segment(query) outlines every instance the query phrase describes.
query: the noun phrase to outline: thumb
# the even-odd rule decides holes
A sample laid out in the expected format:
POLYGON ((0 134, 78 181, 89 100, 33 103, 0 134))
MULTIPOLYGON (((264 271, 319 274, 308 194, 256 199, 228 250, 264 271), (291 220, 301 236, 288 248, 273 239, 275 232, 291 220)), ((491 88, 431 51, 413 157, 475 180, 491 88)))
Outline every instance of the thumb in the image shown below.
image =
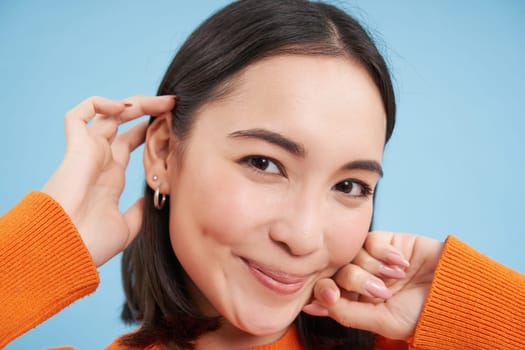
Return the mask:
POLYGON ((344 298, 340 298, 335 304, 327 307, 327 315, 342 325, 348 327, 365 330, 382 336, 386 338, 406 341, 410 336, 406 331, 406 325, 394 318, 390 311, 385 303, 374 304, 361 301, 355 301, 344 298))
POLYGON ((135 238, 138 234, 140 230, 142 223, 144 204, 144 197, 140 197, 124 214, 124 219, 128 228, 129 235, 125 245, 127 247, 135 238))
POLYGON ((333 305, 327 307, 329 316, 345 327, 350 327, 370 331, 375 333, 379 333, 380 325, 384 323, 384 318, 383 318, 385 310, 381 310, 384 306, 380 304, 373 305, 375 304, 345 299, 347 298, 341 298, 333 305))

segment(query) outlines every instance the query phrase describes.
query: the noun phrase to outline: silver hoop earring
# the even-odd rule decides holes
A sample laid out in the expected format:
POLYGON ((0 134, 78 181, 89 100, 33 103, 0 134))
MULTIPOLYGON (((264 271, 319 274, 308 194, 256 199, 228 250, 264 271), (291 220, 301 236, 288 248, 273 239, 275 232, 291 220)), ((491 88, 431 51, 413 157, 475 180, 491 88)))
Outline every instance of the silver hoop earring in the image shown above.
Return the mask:
POLYGON ((154 202, 154 207, 158 210, 160 210, 164 207, 166 199, 166 195, 162 194, 160 194, 160 186, 157 186, 156 190, 155 191, 153 200, 154 202))
MULTIPOLYGON (((156 188, 154 194, 153 203, 154 201, 154 206, 157 210, 161 210, 164 207, 166 199, 166 195, 160 193, 160 183, 159 183, 156 188)), ((157 181, 159 179, 158 178, 155 174, 153 177, 153 181, 157 181)))

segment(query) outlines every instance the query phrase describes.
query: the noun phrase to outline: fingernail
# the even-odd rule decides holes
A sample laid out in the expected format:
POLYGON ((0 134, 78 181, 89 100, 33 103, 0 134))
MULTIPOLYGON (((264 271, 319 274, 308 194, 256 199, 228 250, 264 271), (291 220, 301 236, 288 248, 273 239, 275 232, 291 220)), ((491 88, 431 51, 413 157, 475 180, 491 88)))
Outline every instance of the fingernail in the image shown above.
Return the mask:
POLYGON ((380 265, 379 270, 380 274, 386 277, 397 279, 401 279, 406 277, 406 273, 403 270, 396 266, 380 265))
POLYGON ((372 296, 384 299, 388 299, 392 296, 392 292, 388 289, 382 281, 373 279, 367 282, 365 286, 366 291, 372 295, 372 296))
POLYGON ((409 267, 410 266, 410 262, 398 253, 394 252, 389 252, 386 256, 385 261, 392 265, 397 265, 405 267, 409 267))
POLYGON ((329 314, 328 309, 327 309, 321 305, 314 303, 306 305, 305 305, 302 310, 306 313, 315 316, 328 316, 329 314))
POLYGON ((321 296, 323 300, 324 301, 329 304, 332 304, 336 302, 339 296, 338 297, 338 293, 331 288, 323 288, 321 291, 321 296))

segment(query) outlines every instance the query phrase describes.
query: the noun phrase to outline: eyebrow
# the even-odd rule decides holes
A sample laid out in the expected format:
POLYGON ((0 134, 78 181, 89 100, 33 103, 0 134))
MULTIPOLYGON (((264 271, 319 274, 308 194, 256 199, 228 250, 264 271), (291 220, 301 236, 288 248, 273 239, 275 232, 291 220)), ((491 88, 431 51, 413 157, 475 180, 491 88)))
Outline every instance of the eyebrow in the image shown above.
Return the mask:
POLYGON ((371 171, 376 173, 381 177, 383 177, 384 173, 382 168, 380 164, 376 161, 372 160, 357 160, 348 163, 343 166, 342 169, 349 170, 355 170, 355 169, 371 171))
MULTIPOLYGON (((232 138, 253 138, 262 140, 275 145, 285 150, 294 155, 301 157, 305 157, 306 153, 305 147, 299 143, 291 140, 278 133, 268 130, 260 128, 256 128, 254 129, 240 130, 230 133, 228 136, 232 138)), ((356 160, 345 164, 342 168, 344 170, 365 170, 377 173, 381 177, 384 175, 383 170, 380 164, 374 160, 356 160)))
POLYGON ((257 128, 255 129, 241 130, 230 133, 228 137, 237 138, 254 138, 262 140, 273 144, 287 151, 292 154, 301 157, 305 157, 306 153, 304 146, 287 138, 283 136, 278 133, 264 129, 257 128))

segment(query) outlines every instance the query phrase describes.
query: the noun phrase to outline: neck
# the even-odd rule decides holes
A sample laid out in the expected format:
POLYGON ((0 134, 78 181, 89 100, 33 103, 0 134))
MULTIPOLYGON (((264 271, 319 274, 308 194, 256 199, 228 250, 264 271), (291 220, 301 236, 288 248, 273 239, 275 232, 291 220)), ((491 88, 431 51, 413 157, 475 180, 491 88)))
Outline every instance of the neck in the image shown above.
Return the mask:
POLYGON ((196 350, 212 349, 219 350, 246 349, 273 343, 282 337, 286 333, 287 329, 286 329, 279 333, 266 336, 253 335, 238 329, 226 321, 221 326, 218 330, 211 332, 205 334, 198 339, 197 342, 196 350))

